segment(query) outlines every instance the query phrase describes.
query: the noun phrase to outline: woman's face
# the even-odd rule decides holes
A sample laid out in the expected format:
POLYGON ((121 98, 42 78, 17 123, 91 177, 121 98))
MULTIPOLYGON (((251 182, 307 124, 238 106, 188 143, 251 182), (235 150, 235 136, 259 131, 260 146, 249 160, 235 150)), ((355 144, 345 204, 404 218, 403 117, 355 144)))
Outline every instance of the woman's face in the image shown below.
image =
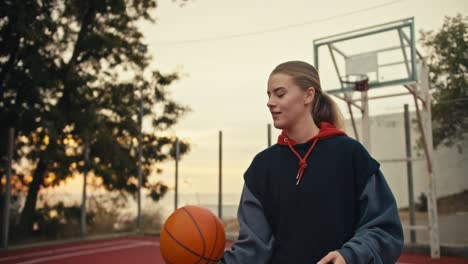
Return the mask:
POLYGON ((293 78, 288 75, 279 73, 270 76, 268 83, 268 88, 267 92, 269 99, 267 105, 272 115, 275 128, 280 129, 289 129, 299 122, 311 116, 311 106, 310 106, 314 96, 314 88, 309 88, 306 92, 294 83, 293 78))

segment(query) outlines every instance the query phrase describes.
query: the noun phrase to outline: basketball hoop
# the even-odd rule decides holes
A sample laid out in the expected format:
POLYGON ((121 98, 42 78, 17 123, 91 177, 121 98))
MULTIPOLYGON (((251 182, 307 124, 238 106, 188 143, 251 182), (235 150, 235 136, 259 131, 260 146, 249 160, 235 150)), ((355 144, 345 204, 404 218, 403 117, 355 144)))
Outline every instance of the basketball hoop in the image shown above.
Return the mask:
POLYGON ((369 89, 368 82, 368 76, 364 74, 349 74, 340 77, 340 81, 343 85, 345 87, 349 87, 354 89, 354 91, 366 91, 369 89))

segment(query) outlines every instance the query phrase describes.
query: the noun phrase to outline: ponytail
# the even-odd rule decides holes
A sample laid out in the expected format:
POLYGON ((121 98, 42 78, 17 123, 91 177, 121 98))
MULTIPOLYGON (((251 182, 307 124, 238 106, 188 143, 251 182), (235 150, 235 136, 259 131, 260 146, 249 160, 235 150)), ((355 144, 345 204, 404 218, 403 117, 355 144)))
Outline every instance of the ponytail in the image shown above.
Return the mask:
POLYGON ((327 94, 321 91, 316 90, 315 97, 312 110, 312 116, 314 121, 317 125, 323 122, 327 122, 339 129, 343 129, 343 117, 338 107, 332 98, 327 94))

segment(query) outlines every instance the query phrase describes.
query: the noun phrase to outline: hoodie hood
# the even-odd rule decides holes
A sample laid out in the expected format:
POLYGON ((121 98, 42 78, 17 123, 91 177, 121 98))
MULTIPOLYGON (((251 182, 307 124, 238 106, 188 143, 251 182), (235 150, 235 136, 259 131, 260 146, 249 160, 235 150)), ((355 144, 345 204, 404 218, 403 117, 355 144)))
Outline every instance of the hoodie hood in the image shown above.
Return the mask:
POLYGON ((292 146, 298 143, 288 137, 284 129, 281 134, 278 138, 278 145, 287 145, 290 149, 297 157, 299 161, 299 170, 296 177, 297 180, 296 185, 299 185, 302 179, 304 172, 308 165, 307 162, 307 158, 314 148, 316 144, 319 140, 336 136, 341 135, 346 135, 344 132, 336 128, 332 124, 325 122, 319 123, 319 133, 315 136, 308 140, 307 142, 313 142, 309 149, 303 158, 292 146))
MULTIPOLYGON (((330 123, 326 122, 321 122, 319 125, 319 133, 313 137, 308 140, 307 143, 315 140, 316 139, 320 140, 323 139, 336 136, 342 135, 346 136, 346 134, 344 131, 340 130, 335 127, 330 123)), ((298 144, 297 142, 292 139, 289 138, 286 131, 284 129, 281 134, 278 137, 278 141, 276 142, 280 145, 288 145, 288 141, 291 145, 295 145, 298 144)))

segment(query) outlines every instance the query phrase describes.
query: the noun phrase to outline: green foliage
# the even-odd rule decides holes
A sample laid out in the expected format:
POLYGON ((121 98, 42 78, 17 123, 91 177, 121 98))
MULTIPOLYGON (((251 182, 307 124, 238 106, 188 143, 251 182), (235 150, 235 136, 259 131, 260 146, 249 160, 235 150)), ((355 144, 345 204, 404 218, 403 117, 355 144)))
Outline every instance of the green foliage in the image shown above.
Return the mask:
MULTIPOLYGON (((118 190, 135 194, 138 170, 138 138, 140 130, 140 102, 142 102, 144 120, 149 120, 152 132, 142 131, 142 172, 144 186, 151 189, 156 201, 168 190, 158 185, 153 186, 146 181, 151 172, 159 172, 158 164, 171 157, 174 139, 167 136, 159 136, 157 132, 169 129, 190 109, 171 100, 168 87, 180 78, 177 73, 166 74, 149 67, 151 57, 144 47, 142 34, 136 25, 139 20, 153 21, 152 12, 157 6, 156 0, 53 0, 49 1, 26 0, 22 1, 1 1, 0 6, 0 111, 0 146, 7 146, 7 127, 16 128, 16 163, 24 162, 37 165, 31 173, 34 181, 30 182, 22 219, 28 219, 32 217, 40 187, 56 186, 75 172, 93 171, 96 176, 102 178, 103 186, 111 191, 118 190), (89 163, 84 162, 84 149, 89 149, 89 163)), ((0 153, 2 160, 0 175, 6 172, 5 159, 6 149, 2 147, 0 153)), ((189 151, 188 142, 182 142, 181 155, 189 151)))
MULTIPOLYGON (((31 234, 33 237, 28 236, 20 231, 23 229, 18 224, 17 226, 19 215, 14 215, 11 217, 12 221, 11 231, 14 235, 11 238, 11 244, 18 244, 31 243, 45 240, 70 238, 79 236, 80 224, 80 207, 76 206, 66 206, 61 202, 52 205, 46 202, 42 207, 35 211, 32 217, 33 226, 33 230, 31 234)), ((87 216, 87 221, 89 223, 94 214, 90 212, 87 216)))
POLYGON ((468 131, 468 21, 468 16, 463 16, 460 14, 454 17, 446 17, 442 27, 438 32, 429 31, 425 32, 421 31, 421 42, 427 49, 430 78, 432 93, 434 100, 432 107, 433 127, 433 135, 435 147, 442 143, 450 147, 465 138, 468 131))
MULTIPOLYGON (((10 240, 11 244, 37 243, 39 241, 44 241, 60 239, 67 239, 79 237, 80 227, 81 208, 76 205, 66 205, 62 202, 55 203, 46 200, 43 205, 34 213, 33 222, 33 229, 32 236, 25 236, 19 232, 20 226, 14 224, 18 223, 19 214, 12 214, 11 221, 12 233, 15 234, 10 240)), ((86 218, 87 230, 87 236, 92 236, 110 234, 114 234, 120 232, 129 232, 135 230, 136 222, 135 213, 130 213, 124 210, 115 210, 116 207, 123 209, 129 208, 127 196, 116 193, 109 195, 95 197, 91 196, 88 200, 88 206, 86 218)), ((154 204, 142 210, 142 224, 145 232, 160 232, 163 222, 161 213, 154 204)))
POLYGON ((50 206, 47 202, 44 207, 40 208, 37 212, 36 217, 36 224, 35 228, 38 235, 42 237, 43 236, 47 238, 54 238, 54 239, 66 237, 75 237, 79 234, 80 207, 76 206, 66 206, 61 202, 54 206, 50 206))

